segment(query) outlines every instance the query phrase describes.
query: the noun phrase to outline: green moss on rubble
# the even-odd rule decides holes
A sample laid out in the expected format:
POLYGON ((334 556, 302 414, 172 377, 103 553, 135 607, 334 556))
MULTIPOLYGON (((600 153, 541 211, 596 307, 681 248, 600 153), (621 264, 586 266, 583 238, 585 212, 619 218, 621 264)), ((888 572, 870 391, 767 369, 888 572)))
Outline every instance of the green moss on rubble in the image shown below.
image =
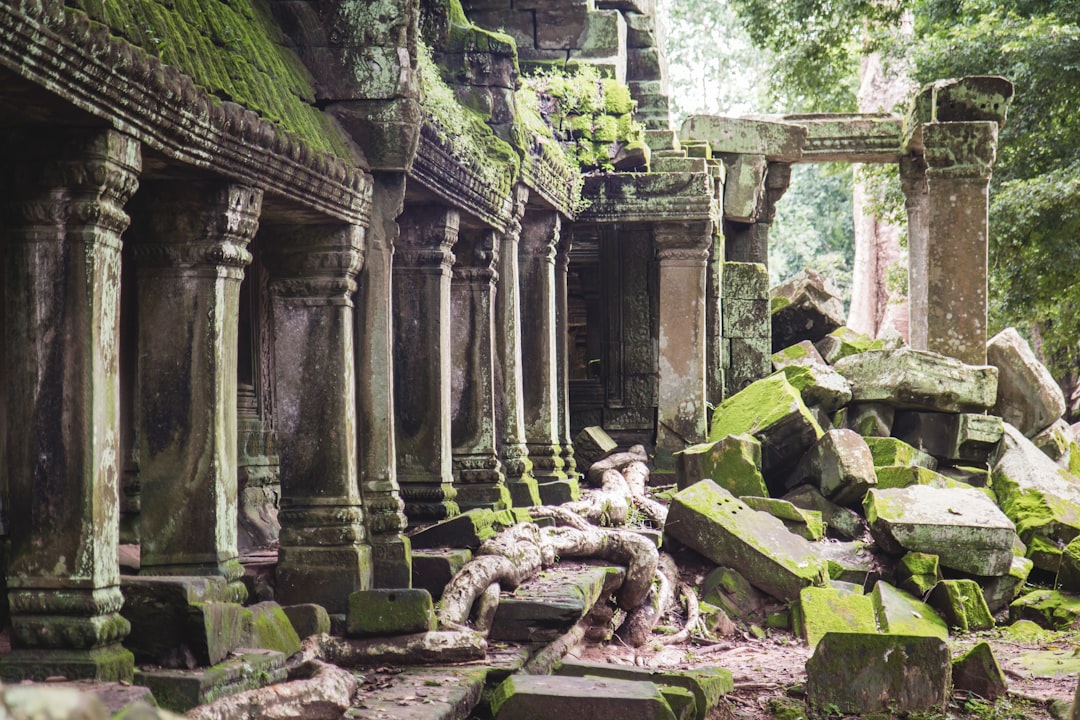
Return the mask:
POLYGON ((351 154, 339 131, 314 104, 315 98, 311 76, 298 57, 284 46, 284 39, 265 0, 172 0, 166 3, 155 0, 66 0, 67 12, 83 12, 92 20, 107 26, 113 35, 141 49, 190 76, 197 86, 213 98, 235 102, 257 113, 264 119, 297 136, 313 149, 350 159, 351 154))

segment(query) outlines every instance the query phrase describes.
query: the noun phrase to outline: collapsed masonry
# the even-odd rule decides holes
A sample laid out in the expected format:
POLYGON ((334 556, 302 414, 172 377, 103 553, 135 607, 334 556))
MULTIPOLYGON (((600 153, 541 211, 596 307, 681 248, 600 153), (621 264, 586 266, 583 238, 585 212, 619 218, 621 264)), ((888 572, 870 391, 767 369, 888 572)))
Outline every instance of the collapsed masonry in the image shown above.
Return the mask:
POLYGON ((674 453, 706 438, 706 407, 769 372, 768 296, 759 282, 767 229, 790 163, 830 159, 901 162, 912 220, 912 291, 936 298, 923 306, 926 347, 966 359, 985 337, 985 253, 986 185, 1012 88, 1000 78, 968 78, 927 87, 908 115, 691 120, 679 138, 667 126, 662 47, 648 2, 470 2, 185 0, 174 3, 36 0, 0 3, 0 120, 4 129, 0 415, 0 469, 12 651, 0 659, 3 677, 130 679, 136 649, 157 630, 131 622, 139 594, 153 607, 157 591, 183 598, 204 628, 244 626, 240 604, 257 589, 245 583, 237 547, 279 543, 274 592, 281 604, 318 603, 338 616, 356 589, 408 587, 413 580, 408 525, 444 519, 471 508, 495 511, 569 499, 578 494, 573 432, 600 423, 621 441, 641 441, 669 471, 674 453), (138 575, 120 573, 119 538, 139 549, 138 575))

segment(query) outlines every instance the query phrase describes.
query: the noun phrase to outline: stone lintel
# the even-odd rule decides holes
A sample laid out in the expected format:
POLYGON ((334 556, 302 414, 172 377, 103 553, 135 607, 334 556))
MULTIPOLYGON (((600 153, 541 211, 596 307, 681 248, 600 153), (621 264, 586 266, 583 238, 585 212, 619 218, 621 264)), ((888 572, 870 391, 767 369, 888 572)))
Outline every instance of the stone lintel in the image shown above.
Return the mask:
POLYGON ((918 153, 923 150, 923 127, 929 123, 962 122, 993 122, 999 126, 1003 125, 1014 94, 1013 84, 1007 79, 997 76, 969 76, 960 78, 941 80, 925 85, 912 102, 904 119, 903 134, 903 144, 906 151, 918 153))
POLYGON ((800 161, 807 145, 808 132, 806 126, 779 119, 695 115, 685 119, 680 132, 682 142, 707 142, 715 154, 747 154, 764 155, 768 160, 791 163, 800 161))
POLYGON ((903 152, 902 145, 902 118, 896 114, 885 113, 818 114, 783 115, 783 121, 800 125, 807 130, 806 142, 799 162, 857 162, 888 163, 898 161, 903 152))
POLYGON ((581 198, 589 204, 577 218, 579 223, 618 224, 695 220, 715 220, 719 213, 718 185, 710 173, 619 173, 586 177, 581 198))

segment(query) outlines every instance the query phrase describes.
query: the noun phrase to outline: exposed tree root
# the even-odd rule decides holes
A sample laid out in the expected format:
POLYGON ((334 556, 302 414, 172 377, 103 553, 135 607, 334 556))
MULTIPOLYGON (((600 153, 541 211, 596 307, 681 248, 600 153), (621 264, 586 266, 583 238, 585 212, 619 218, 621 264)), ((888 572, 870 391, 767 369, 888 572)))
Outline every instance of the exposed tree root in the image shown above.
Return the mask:
POLYGON ((586 474, 586 480, 591 487, 600 487, 602 483, 602 478, 605 472, 610 469, 620 470, 631 463, 636 462, 648 462, 648 455, 642 445, 635 445, 625 452, 615 453, 592 464, 586 474))
POLYGON ((683 629, 674 634, 663 638, 659 641, 665 645, 682 643, 689 639, 692 631, 698 624, 700 620, 700 609, 697 596, 692 587, 685 583, 679 583, 678 590, 686 609, 687 617, 683 629))
POLYGON ((273 720, 309 719, 316 720, 338 720, 351 705, 358 686, 357 679, 351 672, 317 660, 310 660, 290 670, 290 681, 238 693, 192 709, 185 716, 194 720, 244 720, 258 718, 273 720))
POLYGON ((636 608, 629 612, 623 623, 616 631, 615 636, 630 647, 641 647, 647 641, 659 619, 667 612, 674 600, 674 589, 678 576, 678 569, 670 555, 664 553, 659 555, 658 570, 655 574, 655 581, 651 586, 645 600, 636 608))

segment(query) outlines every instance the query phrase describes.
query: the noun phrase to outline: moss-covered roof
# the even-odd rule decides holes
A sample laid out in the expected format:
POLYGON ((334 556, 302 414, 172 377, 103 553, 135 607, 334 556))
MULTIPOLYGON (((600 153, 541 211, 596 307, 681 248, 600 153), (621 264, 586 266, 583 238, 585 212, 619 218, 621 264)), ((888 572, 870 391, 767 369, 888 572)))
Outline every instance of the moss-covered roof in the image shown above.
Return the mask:
POLYGON ((313 105, 315 97, 310 74, 297 56, 283 45, 283 38, 265 0, 65 0, 67 9, 84 11, 91 19, 109 27, 112 33, 189 75, 199 87, 212 96, 242 105, 301 139, 313 149, 346 158, 351 157, 342 135, 325 115, 313 105))

